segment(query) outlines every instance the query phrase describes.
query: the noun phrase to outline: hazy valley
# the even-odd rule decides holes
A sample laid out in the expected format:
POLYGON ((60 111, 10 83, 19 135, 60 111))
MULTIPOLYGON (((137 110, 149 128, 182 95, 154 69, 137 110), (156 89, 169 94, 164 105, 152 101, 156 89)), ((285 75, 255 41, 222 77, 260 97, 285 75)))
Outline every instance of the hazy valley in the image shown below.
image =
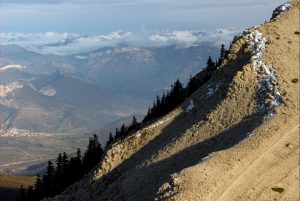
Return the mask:
POLYGON ((125 1, 98 1, 64 0, 37 2, 33 0, 15 0, 3 4, 6 9, 4 16, 14 16, 10 20, 16 24, 18 17, 28 21, 31 12, 40 17, 29 21, 38 24, 13 26, 3 20, 5 29, 13 32, 0 32, 0 200, 7 201, 197 201, 299 201, 299 58, 299 0, 293 0, 280 5, 277 0, 244 2, 233 0, 229 2, 215 1, 125 1), (75 34, 71 30, 90 33, 104 33, 120 22, 131 31, 119 31, 102 34, 75 34), (214 27, 216 31, 187 31, 189 26, 197 27, 199 23, 209 30, 214 27), (217 26, 235 27, 236 23, 250 26, 242 32, 235 28, 218 29, 217 26), (157 29, 149 30, 143 25, 154 21, 157 29), (36 32, 45 28, 70 32, 36 32), (30 32, 16 32, 15 30, 30 30, 30 32), (177 31, 172 28, 177 27, 182 29, 177 31))
MULTIPOLYGON (((104 47, 95 50, 91 49, 87 52, 76 52, 76 54, 49 52, 42 52, 50 47, 54 47, 58 50, 64 50, 65 44, 56 43, 52 44, 40 44, 38 49, 27 44, 32 44, 31 40, 21 47, 22 42, 16 35, 14 40, 8 37, 6 44, 1 46, 0 77, 0 115, 1 135, 0 139, 1 159, 0 168, 2 172, 17 173, 25 167, 55 157, 58 150, 64 150, 70 152, 74 151, 76 147, 85 147, 87 140, 87 136, 93 132, 99 134, 101 142, 105 143, 109 133, 122 124, 130 122, 134 114, 139 120, 145 115, 155 96, 160 95, 170 88, 170 84, 178 78, 185 83, 194 75, 199 72, 205 67, 208 56, 218 58, 220 44, 227 41, 237 31, 223 30, 210 35, 203 32, 194 33, 195 41, 172 42, 158 47, 127 47, 122 44, 112 47, 104 47), (213 42, 206 36, 216 38, 213 42), (11 153, 13 149, 21 150, 11 153)), ((72 40, 67 37, 65 41, 72 45, 72 40)), ((120 32, 119 37, 127 34, 120 32)), ((78 38, 73 38, 75 45, 78 38)))

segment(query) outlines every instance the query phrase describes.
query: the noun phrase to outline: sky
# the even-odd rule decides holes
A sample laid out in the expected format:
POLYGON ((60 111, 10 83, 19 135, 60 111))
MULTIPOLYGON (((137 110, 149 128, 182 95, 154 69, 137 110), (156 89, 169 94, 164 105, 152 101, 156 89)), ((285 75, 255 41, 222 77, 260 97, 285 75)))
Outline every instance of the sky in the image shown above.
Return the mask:
POLYGON ((0 0, 0 32, 40 33, 51 32, 87 34, 87 35, 98 34, 105 34, 119 30, 123 30, 133 32, 148 30, 199 30, 212 31, 221 28, 230 28, 243 29, 260 24, 269 19, 274 8, 286 1, 280 0, 0 0))

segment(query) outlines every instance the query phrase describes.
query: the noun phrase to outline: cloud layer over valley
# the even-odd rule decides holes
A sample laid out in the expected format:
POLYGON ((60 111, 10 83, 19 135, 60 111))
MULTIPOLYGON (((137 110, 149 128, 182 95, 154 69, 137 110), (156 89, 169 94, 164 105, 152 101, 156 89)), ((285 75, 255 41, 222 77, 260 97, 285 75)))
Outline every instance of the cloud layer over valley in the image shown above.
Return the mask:
POLYGON ((34 34, 28 33, 0 33, 0 38, 1 44, 15 44, 32 51, 44 54, 66 55, 79 54, 109 47, 135 47, 139 48, 142 47, 147 48, 156 47, 175 46, 179 48, 184 48, 198 45, 203 42, 212 42, 216 45, 223 43, 227 44, 232 39, 235 34, 239 33, 239 30, 233 29, 219 29, 213 32, 195 31, 150 31, 132 32, 120 31, 114 32, 104 35, 94 35, 88 36, 71 33, 59 33, 51 32, 34 34))

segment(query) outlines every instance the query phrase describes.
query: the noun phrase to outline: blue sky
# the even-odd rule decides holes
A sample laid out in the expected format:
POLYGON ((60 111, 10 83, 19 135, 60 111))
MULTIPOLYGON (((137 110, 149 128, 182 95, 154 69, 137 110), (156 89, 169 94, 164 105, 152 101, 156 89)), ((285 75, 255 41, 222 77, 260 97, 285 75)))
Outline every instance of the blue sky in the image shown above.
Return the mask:
POLYGON ((0 32, 23 32, 27 33, 54 32, 70 32, 82 34, 102 34, 120 30, 132 31, 149 30, 202 30, 211 31, 220 28, 232 28, 243 29, 247 27, 256 25, 269 19, 274 8, 285 1, 280 0, 183 0, 2 0, 0 4, 0 32))

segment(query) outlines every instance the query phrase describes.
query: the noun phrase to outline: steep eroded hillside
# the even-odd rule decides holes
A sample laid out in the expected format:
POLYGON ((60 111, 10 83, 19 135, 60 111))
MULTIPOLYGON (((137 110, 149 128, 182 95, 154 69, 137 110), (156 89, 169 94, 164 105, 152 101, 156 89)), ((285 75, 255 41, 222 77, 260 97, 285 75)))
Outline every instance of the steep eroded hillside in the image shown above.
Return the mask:
POLYGON ((291 4, 286 4, 278 9, 280 14, 269 22, 245 31, 234 39, 228 57, 208 82, 193 94, 179 107, 167 115, 123 140, 112 145, 95 171, 51 200, 74 200, 78 201, 97 200, 131 201, 170 200, 234 201, 247 200, 298 200, 299 188, 299 87, 299 2, 294 0, 291 4), (194 108, 190 108, 190 100, 194 103, 194 108))

